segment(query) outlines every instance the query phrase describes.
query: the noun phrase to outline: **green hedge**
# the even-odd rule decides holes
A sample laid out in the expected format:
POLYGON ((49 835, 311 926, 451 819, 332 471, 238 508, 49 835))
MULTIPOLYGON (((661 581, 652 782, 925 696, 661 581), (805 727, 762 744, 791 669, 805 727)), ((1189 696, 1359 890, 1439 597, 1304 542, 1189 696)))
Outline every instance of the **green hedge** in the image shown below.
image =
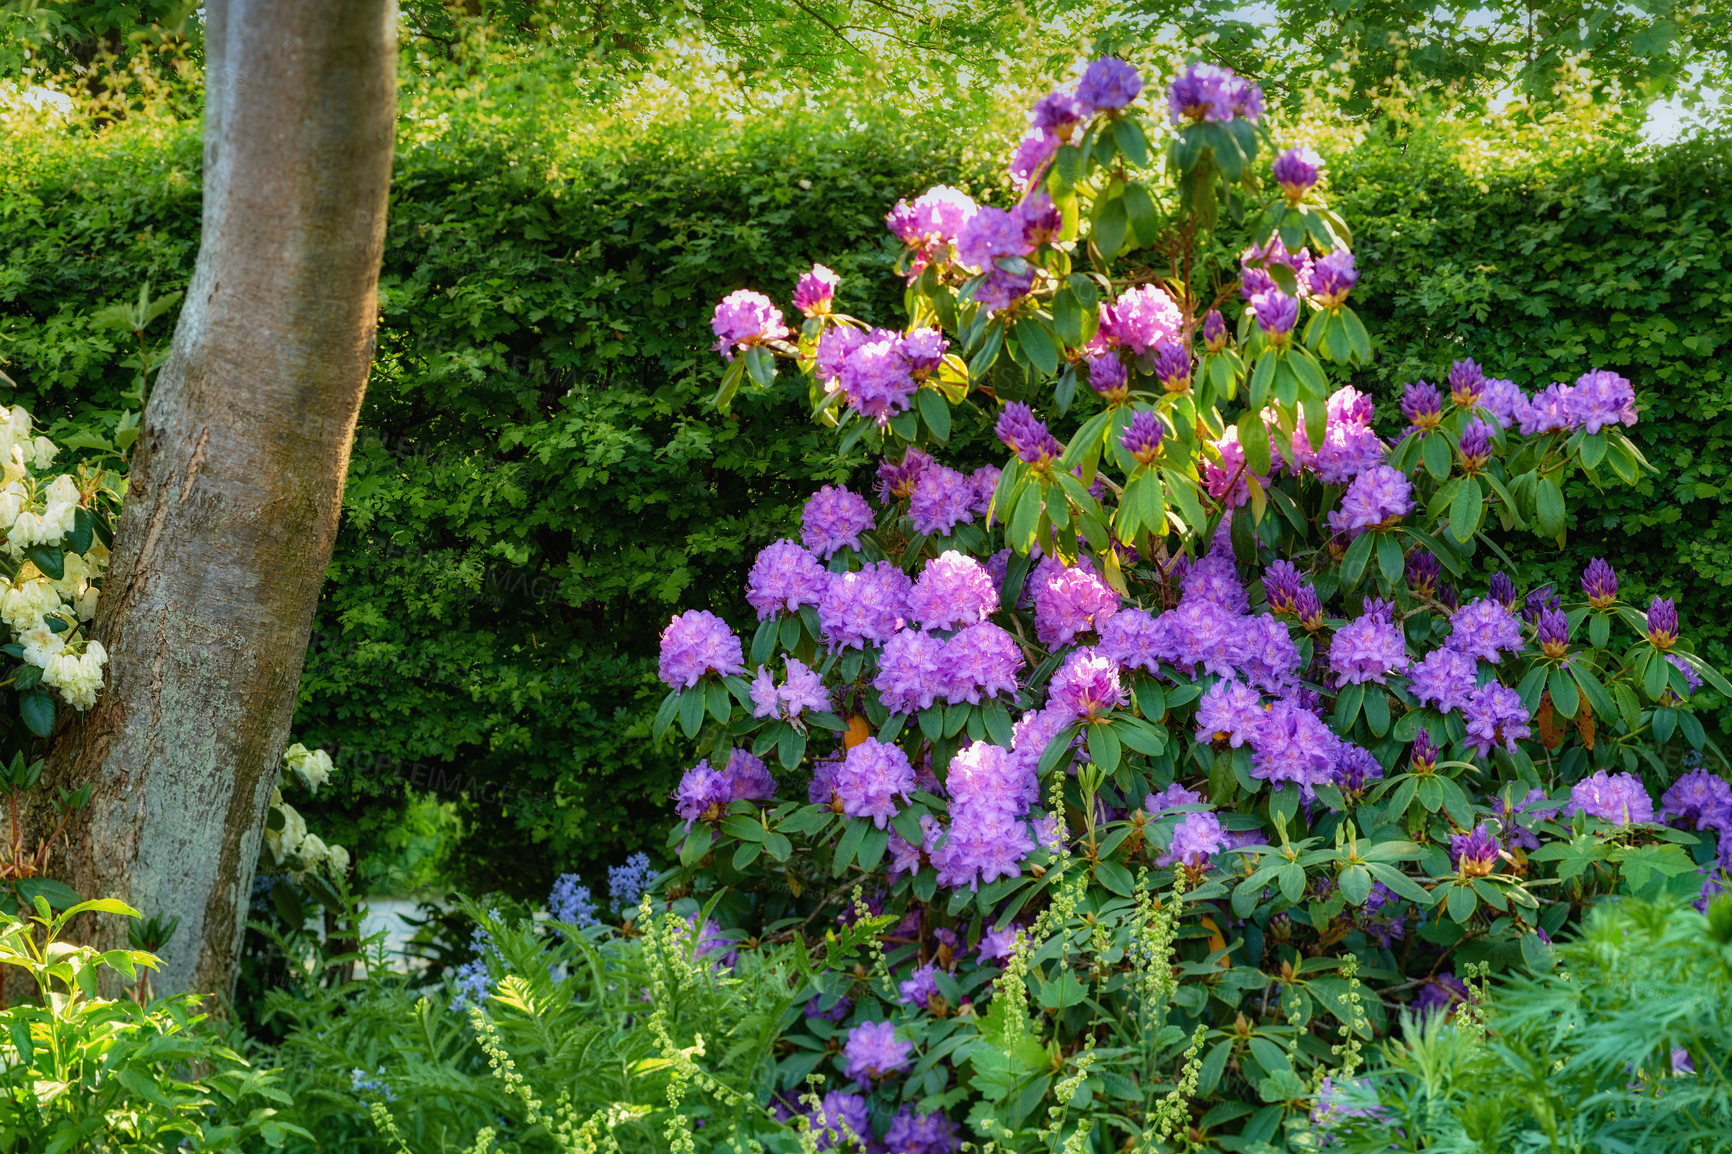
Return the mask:
MULTIPOLYGON (((686 120, 627 132, 605 123, 560 140, 512 136, 464 119, 400 146, 382 285, 378 358, 351 467, 343 526, 309 654, 296 735, 332 749, 348 773, 317 823, 364 854, 410 785, 469 795, 464 884, 536 892, 562 868, 588 871, 658 843, 678 756, 650 740, 656 635, 671 613, 696 605, 748 620, 739 585, 756 549, 793 528, 804 496, 819 482, 862 475, 864 456, 839 458, 802 416, 803 396, 792 381, 720 418, 709 409, 721 362, 708 350, 711 303, 745 283, 786 299, 799 272, 819 258, 844 273, 843 305, 864 317, 894 317, 898 288, 880 219, 887 205, 934 182, 988 171, 946 124, 846 113, 731 120, 699 111, 686 120)), ((1679 594, 1687 623, 1725 665, 1732 636, 1732 528, 1719 504, 1731 373, 1732 146, 1684 144, 1649 155, 1562 148, 1506 169, 1466 168, 1441 136, 1390 131, 1333 157, 1335 194, 1359 233, 1360 308, 1379 343, 1379 360, 1358 382, 1383 403, 1413 376, 1437 377, 1462 354, 1528 386, 1607 366, 1635 379, 1645 419, 1635 432, 1661 473, 1636 494, 1573 492, 1569 553, 1513 538, 1521 580, 1564 579, 1596 552, 1618 564, 1627 591, 1679 594)), ((84 423, 110 421, 129 378, 123 346, 81 319, 150 279, 158 292, 184 285, 196 250, 198 145, 190 130, 128 130, 89 143, 26 142, 0 179, 0 352, 31 408, 84 423)), ((977 461, 996 454, 984 429, 962 430, 958 454, 977 461)))

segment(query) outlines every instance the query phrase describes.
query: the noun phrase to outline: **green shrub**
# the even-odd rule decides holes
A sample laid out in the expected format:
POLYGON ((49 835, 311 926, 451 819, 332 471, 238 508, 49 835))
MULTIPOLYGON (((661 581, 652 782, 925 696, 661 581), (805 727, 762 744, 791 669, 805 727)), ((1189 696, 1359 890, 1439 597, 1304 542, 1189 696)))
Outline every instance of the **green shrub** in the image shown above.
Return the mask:
POLYGON ((1705 916, 1686 906, 1622 900, 1601 905, 1588 916, 1579 937, 1556 949, 1553 969, 1510 979, 1490 988, 1477 1013, 1452 1022, 1440 1014, 1422 1022, 1407 1021, 1404 1040, 1389 1044, 1362 1080, 1343 1087, 1328 1122, 1331 1149, 1352 1153, 1426 1149, 1491 1153, 1512 1150, 1583 1150, 1724 1151, 1732 1141, 1732 897, 1721 897, 1705 916))
POLYGON ((56 915, 39 896, 34 916, 22 921, 0 911, 0 965, 24 970, 35 987, 36 998, 0 1010, 0 1150, 12 1154, 142 1154, 164 1150, 255 1151, 262 1143, 273 1148, 307 1132, 278 1115, 291 1100, 273 1071, 253 1069, 216 1034, 192 994, 142 1004, 156 958, 137 949, 100 952, 61 939, 72 918, 107 913, 138 917, 136 911, 113 899, 84 902, 56 915), (135 997, 104 998, 98 991, 106 969, 108 981, 124 977, 135 997))
MULTIPOLYGON (((421 100, 399 153, 383 279, 378 359, 350 469, 347 512, 309 654, 296 730, 352 770, 319 819, 334 840, 365 847, 398 818, 406 786, 468 797, 460 879, 473 888, 536 892, 562 867, 589 871, 636 849, 683 765, 671 744, 652 741, 654 636, 674 612, 697 605, 735 616, 738 577, 758 548, 792 529, 802 497, 825 480, 862 477, 864 454, 835 454, 782 387, 719 418, 706 405, 720 376, 706 321, 714 299, 748 280, 781 296, 813 257, 831 258, 867 319, 893 317, 899 296, 880 219, 884 204, 943 180, 985 187, 989 166, 933 121, 869 109, 869 92, 853 107, 763 115, 738 124, 705 102, 642 127, 551 104, 515 121, 487 102, 421 100)), ((1525 386, 1602 365, 1634 379, 1645 414, 1636 436, 1662 473, 1636 490, 1600 495, 1574 481, 1569 551, 1554 563, 1523 559, 1516 580, 1567 579, 1594 552, 1615 563, 1631 595, 1677 594, 1706 658, 1724 665, 1732 638, 1731 527, 1719 507, 1732 361, 1730 145, 1704 141, 1641 154, 1570 136, 1529 142, 1505 165, 1464 161, 1482 146, 1435 129, 1394 125, 1334 157, 1334 199, 1359 226, 1365 322, 1380 339, 1378 361, 1353 377, 1389 413, 1396 383, 1441 374, 1464 349, 1525 386)), ((97 306, 132 297, 145 279, 160 293, 183 287, 196 252, 199 146, 193 128, 139 121, 86 141, 23 135, 0 181, 0 351, 25 403, 46 419, 113 427, 133 377, 126 343, 83 322, 97 306)), ((974 449, 964 436, 951 456, 966 465, 974 449)))

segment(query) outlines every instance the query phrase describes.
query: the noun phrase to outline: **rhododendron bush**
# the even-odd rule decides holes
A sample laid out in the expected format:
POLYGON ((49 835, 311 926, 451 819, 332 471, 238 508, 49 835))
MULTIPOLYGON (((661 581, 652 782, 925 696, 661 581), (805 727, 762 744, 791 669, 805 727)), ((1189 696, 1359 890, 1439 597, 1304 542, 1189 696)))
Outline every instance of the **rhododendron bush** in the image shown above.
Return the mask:
POLYGON ((1394 440, 1373 431, 1374 400, 1340 381, 1374 349, 1349 303, 1358 279, 1349 226, 1327 207, 1316 155, 1267 121, 1257 86, 1215 66, 1195 64, 1154 93, 1129 63, 1107 56, 1037 103, 1009 166, 1007 208, 941 186, 888 210, 907 282, 907 328, 871 329, 843 312, 848 286, 820 264, 794 288, 798 326, 768 297, 744 288, 719 303, 713 326, 727 368, 718 400, 801 373, 817 420, 883 457, 871 484, 820 489, 806 506, 799 538, 767 546, 745 579, 757 623, 740 629, 701 609, 676 616, 661 634, 662 733, 677 724, 700 755, 674 797, 680 875, 669 884, 700 953, 724 968, 751 946, 793 944, 811 984, 804 1017, 790 1026, 769 1108, 808 1127, 820 1148, 939 1151, 965 1138, 1016 1149, 1071 1140, 1077 1149, 1314 1141, 1333 1115, 1317 1091, 1405 1013, 1450 1013, 1471 994, 1458 972, 1545 962, 1551 935, 1600 894, 1716 891, 1728 883, 1732 788, 1709 769, 1669 770, 1655 749, 1679 742, 1720 762, 1690 704, 1698 685, 1732 688, 1692 652, 1671 602, 1629 606, 1603 561, 1570 589, 1468 581, 1507 546, 1547 548, 1566 533, 1565 478, 1631 484, 1649 467, 1625 431, 1638 421, 1632 382, 1586 365, 1577 381, 1526 390, 1467 356, 1395 398, 1407 426, 1394 440), (1009 451, 1002 466, 963 470, 944 462, 952 429, 987 423, 1009 451), (827 969, 824 957, 866 934, 875 962, 827 969))

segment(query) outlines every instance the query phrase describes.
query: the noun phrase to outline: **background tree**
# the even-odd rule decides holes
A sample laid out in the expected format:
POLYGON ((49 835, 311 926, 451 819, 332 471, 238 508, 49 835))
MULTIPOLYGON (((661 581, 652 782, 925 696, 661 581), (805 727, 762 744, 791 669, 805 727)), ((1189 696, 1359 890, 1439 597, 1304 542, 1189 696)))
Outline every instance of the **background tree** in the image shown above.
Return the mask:
POLYGON ((149 915, 179 918, 179 934, 167 948, 158 990, 229 991, 266 809, 286 740, 315 606, 334 540, 351 442, 371 359, 395 113, 395 26, 386 0, 309 0, 293 3, 218 0, 207 7, 203 217, 199 258, 164 371, 148 403, 96 629, 111 654, 109 684, 95 709, 67 728, 53 747, 50 781, 94 787, 94 798, 69 836, 61 874, 83 895, 119 896, 149 915))

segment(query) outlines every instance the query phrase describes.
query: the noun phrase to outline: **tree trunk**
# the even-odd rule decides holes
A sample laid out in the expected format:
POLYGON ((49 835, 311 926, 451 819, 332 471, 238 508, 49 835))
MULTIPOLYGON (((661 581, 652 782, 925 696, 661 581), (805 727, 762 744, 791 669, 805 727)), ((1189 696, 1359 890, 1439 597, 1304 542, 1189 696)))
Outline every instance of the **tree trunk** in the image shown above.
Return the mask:
MULTIPOLYGON (((94 632, 109 651, 108 683, 95 707, 56 737, 47 777, 56 786, 95 782, 94 797, 57 853, 51 872, 86 897, 119 896, 148 916, 179 917, 155 989, 230 994, 266 809, 290 726, 316 602, 333 548, 351 442, 371 361, 395 116, 395 9, 390 0, 208 0, 202 244, 167 362, 148 403, 94 632)), ((83 936, 104 946, 124 943, 122 919, 104 917, 83 936)))

